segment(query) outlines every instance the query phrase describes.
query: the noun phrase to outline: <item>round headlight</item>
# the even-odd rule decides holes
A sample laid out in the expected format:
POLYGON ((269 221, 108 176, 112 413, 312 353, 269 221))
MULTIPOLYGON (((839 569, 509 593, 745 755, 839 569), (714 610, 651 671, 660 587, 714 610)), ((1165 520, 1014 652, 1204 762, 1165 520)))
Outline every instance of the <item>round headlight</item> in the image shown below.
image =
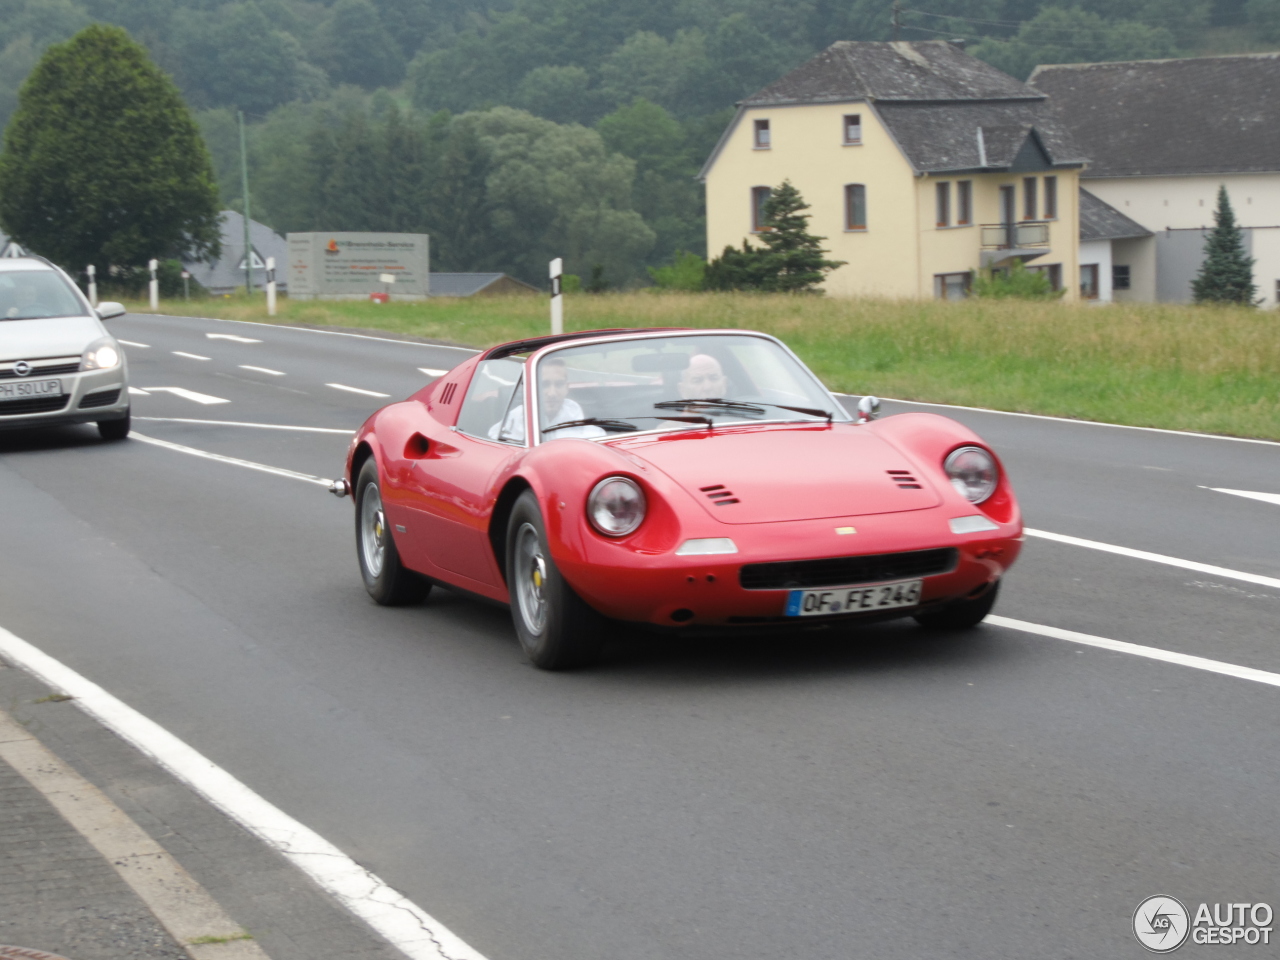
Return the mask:
POLYGON ((975 446, 967 446, 956 449, 945 460, 944 469, 953 487, 970 502, 981 503, 990 497, 995 491, 998 481, 998 469, 993 458, 987 451, 975 446))
POLYGON ((602 534, 614 537, 625 536, 637 529, 645 517, 646 503, 644 493, 636 483, 627 477, 608 477, 595 485, 587 500, 587 515, 593 527, 602 534))
POLYGON ((109 343, 101 343, 89 346, 82 357, 81 370, 111 369, 119 363, 120 357, 117 349, 109 343))

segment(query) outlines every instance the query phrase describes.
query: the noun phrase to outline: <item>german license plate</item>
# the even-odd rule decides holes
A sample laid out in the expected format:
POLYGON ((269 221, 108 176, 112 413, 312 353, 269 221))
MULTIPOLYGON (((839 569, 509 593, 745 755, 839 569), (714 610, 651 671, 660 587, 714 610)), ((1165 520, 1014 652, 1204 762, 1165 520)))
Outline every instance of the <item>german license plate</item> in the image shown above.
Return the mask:
POLYGON ((785 614, 790 617, 802 617, 867 612, 917 605, 920 600, 923 581, 917 580, 862 586, 838 587, 816 590, 793 590, 789 592, 785 614))
POLYGON ((60 395, 64 392, 62 388, 62 382, 57 379, 13 382, 0 381, 0 401, 60 395))

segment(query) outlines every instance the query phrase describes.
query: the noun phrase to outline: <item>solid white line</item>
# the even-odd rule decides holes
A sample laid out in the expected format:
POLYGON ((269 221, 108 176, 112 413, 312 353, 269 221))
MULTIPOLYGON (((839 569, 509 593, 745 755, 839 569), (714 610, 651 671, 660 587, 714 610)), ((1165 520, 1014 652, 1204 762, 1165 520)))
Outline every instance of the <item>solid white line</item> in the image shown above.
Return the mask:
POLYGON ((117 338, 117 342, 123 345, 141 348, 150 348, 150 345, 125 340, 117 338))
POLYGON ((179 387, 150 387, 145 389, 151 392, 164 392, 205 405, 228 403, 229 400, 179 387))
POLYGON ((210 361, 212 358, 181 351, 171 351, 172 354, 182 357, 203 361, 210 361))
POLYGON ((419 371, 429 376, 438 377, 445 375, 448 371, 447 370, 419 367, 419 371))
POLYGON ((157 446, 194 456, 240 467, 328 487, 332 481, 311 475, 197 449, 144 435, 135 431, 130 434, 131 438, 157 446))
POLYGON ((250 343, 261 343, 261 340, 242 337, 236 335, 228 334, 206 333, 206 337, 210 339, 219 339, 249 344, 250 343))
POLYGON ((191 317, 172 315, 176 319, 211 320, 215 322, 232 323, 269 327, 274 330, 290 330, 299 332, 348 337, 436 349, 458 350, 470 354, 483 352, 474 348, 445 344, 427 343, 352 333, 345 331, 330 330, 291 326, 283 324, 270 324, 253 321, 234 320, 223 318, 191 317))
POLYGON ((134 421, 168 422, 179 423, 217 425, 318 433, 350 435, 356 432, 352 429, 328 428, 244 422, 183 418, 166 418, 133 416, 134 421))
POLYGON ((1213 491, 1280 505, 1280 494, 1272 493, 1248 491, 1224 488, 1201 487, 1213 491))
POLYGON ((294 864, 372 928, 413 960, 441 960, 441 956, 463 960, 484 960, 483 956, 422 909, 311 829, 285 813, 177 737, 91 681, 0 626, 0 653, 49 685, 74 698, 77 706, 145 754, 294 864))
POLYGON ((130 386, 128 389, 128 394, 133 395, 148 396, 150 395, 148 391, 136 387, 130 386))
POLYGON ((1280 578, 1274 578, 1139 550, 1025 527, 1026 535, 1132 558, 1140 559, 1194 571, 1280 589, 1280 578))
POLYGON ((389 394, 344 385, 335 383, 327 383, 326 386, 336 389, 353 393, 381 398, 389 398, 389 394))
MULTIPOLYGON (((1280 446, 1280 441, 1193 432, 1113 423, 1000 410, 970 406, 906 400, 886 397, 879 397, 883 401, 932 407, 961 410, 1051 421, 1063 423, 1152 432, 1177 436, 1231 441, 1265 445, 1280 446)), ((856 398, 861 395, 835 394, 837 396, 856 398)))
POLYGON ((1280 687, 1280 674, 1143 645, 1120 641, 994 615, 989 615, 984 622, 990 624, 1033 634, 1091 646, 1191 668, 1280 687))
POLYGON ((287 375, 283 372, 264 367, 241 364, 238 368, 258 372, 270 375, 279 376, 287 375))

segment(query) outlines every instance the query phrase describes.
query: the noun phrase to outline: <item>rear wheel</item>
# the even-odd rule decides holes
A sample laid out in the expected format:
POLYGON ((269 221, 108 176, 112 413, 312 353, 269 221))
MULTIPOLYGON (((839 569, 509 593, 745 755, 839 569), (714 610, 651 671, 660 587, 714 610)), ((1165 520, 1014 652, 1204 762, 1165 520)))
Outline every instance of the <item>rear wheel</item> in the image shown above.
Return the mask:
POLYGON ((999 592, 999 580, 991 585, 985 593, 973 599, 962 600, 951 603, 940 609, 917 615, 913 618, 922 626, 945 629, 966 629, 976 626, 991 612, 999 592))
POLYGON ((580 598, 562 577, 548 550, 544 524, 536 497, 531 491, 525 491, 514 505, 508 527, 506 568, 514 626, 522 649, 536 667, 547 670, 564 670, 588 664, 598 656, 602 642, 603 618, 580 598))
POLYGON ((98 421, 97 426, 101 438, 105 441, 117 441, 125 439, 131 430, 131 412, 126 410, 124 417, 116 420, 98 421))
POLYGON ((422 601, 430 591, 431 583, 420 575, 405 568, 401 562, 387 522, 380 492, 380 484, 376 462, 371 458, 362 467, 356 483, 355 514, 357 552, 362 576, 367 592, 378 604, 390 606, 413 604, 422 601))

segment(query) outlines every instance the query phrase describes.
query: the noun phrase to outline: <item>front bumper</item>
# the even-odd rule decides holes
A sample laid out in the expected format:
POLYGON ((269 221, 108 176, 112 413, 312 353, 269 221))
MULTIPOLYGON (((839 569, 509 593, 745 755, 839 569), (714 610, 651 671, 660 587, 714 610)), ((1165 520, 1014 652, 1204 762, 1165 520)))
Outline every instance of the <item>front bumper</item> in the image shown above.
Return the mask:
POLYGON ((123 364, 112 369, 58 375, 65 392, 58 398, 60 405, 54 405, 54 398, 30 400, 0 400, 0 430, 29 429, 70 424, 116 420, 121 419, 128 414, 130 406, 126 369, 123 364))

